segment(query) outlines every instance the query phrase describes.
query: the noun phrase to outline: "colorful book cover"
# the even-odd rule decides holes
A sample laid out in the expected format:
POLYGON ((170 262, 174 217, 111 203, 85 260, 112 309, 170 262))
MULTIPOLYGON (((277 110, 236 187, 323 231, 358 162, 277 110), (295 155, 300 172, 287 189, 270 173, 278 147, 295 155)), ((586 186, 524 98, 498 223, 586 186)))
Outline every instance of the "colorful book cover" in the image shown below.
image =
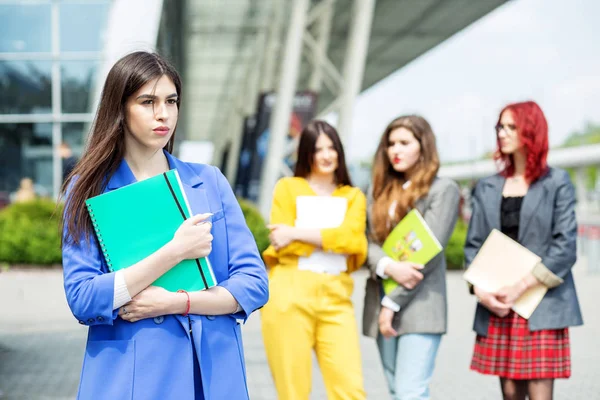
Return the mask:
MULTIPOLYGON (((88 199, 86 203, 100 246, 110 270, 115 271, 128 267, 140 261, 153 253, 169 242, 184 220, 191 216, 191 210, 182 184, 176 169, 88 199)), ((179 289, 190 291, 202 290, 215 286, 217 283, 208 258, 185 260, 172 268, 155 281, 153 285, 162 287, 173 292, 179 289)))
MULTIPOLYGON (((399 222, 386 239, 382 247, 385 253, 391 258, 396 261, 408 261, 424 265, 426 264, 441 252, 443 248, 421 215, 417 209, 413 209, 399 222)), ((386 295, 392 292, 399 284, 389 277, 383 281, 383 287, 386 295)))

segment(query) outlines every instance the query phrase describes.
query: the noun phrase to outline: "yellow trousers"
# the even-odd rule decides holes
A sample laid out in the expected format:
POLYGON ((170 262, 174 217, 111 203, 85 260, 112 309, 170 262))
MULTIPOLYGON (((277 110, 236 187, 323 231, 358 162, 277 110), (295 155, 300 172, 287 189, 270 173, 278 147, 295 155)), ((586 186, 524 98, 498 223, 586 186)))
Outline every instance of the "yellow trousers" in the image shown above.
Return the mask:
POLYGON ((278 400, 308 400, 311 392, 312 358, 312 350, 315 350, 329 400, 361 400, 366 398, 364 390, 358 332, 351 297, 353 289, 353 279, 347 274, 333 275, 301 270, 293 267, 274 267, 269 274, 270 300, 261 311, 262 333, 268 361, 278 395, 278 400))

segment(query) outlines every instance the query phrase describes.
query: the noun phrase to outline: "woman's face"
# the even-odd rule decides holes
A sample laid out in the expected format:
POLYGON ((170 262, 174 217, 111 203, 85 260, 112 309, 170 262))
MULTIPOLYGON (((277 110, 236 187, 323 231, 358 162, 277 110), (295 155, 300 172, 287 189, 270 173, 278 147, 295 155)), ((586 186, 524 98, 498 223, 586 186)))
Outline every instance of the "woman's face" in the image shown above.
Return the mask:
POLYGON ((500 123, 496 127, 497 136, 500 149, 503 154, 512 154, 521 149, 522 148, 522 144, 520 140, 512 113, 510 111, 506 111, 501 114, 500 123))
POLYGON ((171 79, 165 75, 148 82, 129 98, 126 103, 126 113, 127 135, 139 145, 146 148, 161 149, 167 144, 174 132, 178 118, 178 98, 176 88, 171 79))
POLYGON ((403 127, 399 127, 391 131, 389 134, 388 140, 387 155, 391 164, 395 171, 403 173, 411 170, 418 162, 421 155, 421 146, 419 142, 411 131, 403 127))
POLYGON ((333 141, 325 134, 321 133, 318 137, 315 146, 315 151, 311 173, 322 175, 330 174, 334 174, 338 167, 338 154, 335 149, 333 141))

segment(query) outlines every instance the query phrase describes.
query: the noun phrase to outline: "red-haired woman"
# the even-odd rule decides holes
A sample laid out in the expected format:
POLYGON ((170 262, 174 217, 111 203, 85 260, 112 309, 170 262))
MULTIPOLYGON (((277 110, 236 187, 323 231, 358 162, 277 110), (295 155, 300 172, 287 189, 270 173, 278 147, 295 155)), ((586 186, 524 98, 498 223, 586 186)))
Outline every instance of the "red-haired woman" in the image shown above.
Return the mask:
POLYGON ((542 261, 522 280, 495 293, 489 293, 477 287, 472 288, 478 300, 474 326, 477 335, 471 368, 481 373, 499 376, 504 399, 552 399, 554 378, 569 378, 571 371, 569 336, 568 327, 583 324, 571 270, 576 260, 576 242, 577 230, 574 188, 566 171, 547 167, 548 129, 544 114, 536 103, 530 101, 506 106, 501 112, 496 127, 498 148, 496 159, 501 168, 500 173, 479 181, 473 191, 472 202, 473 210, 465 247, 466 267, 470 264, 492 229, 498 229, 541 257, 542 261), (525 291, 536 285, 545 285, 549 290, 528 321, 511 310, 512 305, 525 291))

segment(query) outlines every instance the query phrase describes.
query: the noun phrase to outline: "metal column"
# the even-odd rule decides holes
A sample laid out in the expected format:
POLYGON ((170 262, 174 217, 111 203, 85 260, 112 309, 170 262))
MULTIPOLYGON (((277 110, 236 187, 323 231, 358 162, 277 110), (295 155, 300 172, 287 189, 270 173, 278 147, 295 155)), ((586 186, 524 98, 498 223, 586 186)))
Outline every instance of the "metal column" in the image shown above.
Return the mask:
POLYGON ((280 45, 280 39, 282 27, 283 11, 284 2, 280 0, 272 0, 272 21, 269 28, 265 52, 263 72, 261 75, 261 85, 260 90, 263 92, 271 91, 275 86, 276 82, 275 78, 276 64, 278 57, 280 45))
POLYGON ((323 74, 323 69, 322 65, 327 57, 327 51, 329 44, 331 25, 333 13, 334 1, 328 1, 321 14, 316 22, 317 26, 317 42, 315 47, 313 71, 312 72, 309 83, 309 89, 314 92, 320 92, 322 86, 323 74))
POLYGON ((270 137, 266 162, 263 167, 259 203, 260 209, 263 215, 268 218, 270 211, 272 193, 276 182, 279 178, 286 137, 288 133, 294 97, 299 71, 303 39, 310 0, 294 0, 292 10, 291 20, 288 29, 284 53, 282 60, 281 73, 277 93, 276 103, 270 121, 270 137))
POLYGON ((588 211, 589 207, 587 199, 587 176, 585 167, 578 167, 575 171, 575 182, 577 201, 577 205, 578 211, 588 211))
POLYGON ((360 92, 362 83, 365 64, 368 51, 368 47, 375 4, 375 0, 355 0, 354 2, 352 23, 350 35, 346 49, 346 54, 344 63, 343 76, 344 84, 342 89, 339 118, 338 121, 338 131, 340 135, 344 140, 345 147, 349 148, 349 138, 351 134, 353 111, 355 99, 360 92))
POLYGON ((59 28, 60 24, 60 20, 59 5, 54 1, 51 6, 51 21, 52 32, 51 36, 52 50, 52 70, 51 74, 52 84, 52 112, 53 116, 52 129, 52 154, 53 198, 58 199, 63 178, 62 169, 62 159, 59 152, 59 147, 62 142, 62 126, 60 122, 60 117, 62 108, 61 79, 61 74, 59 58, 60 50, 59 28))

